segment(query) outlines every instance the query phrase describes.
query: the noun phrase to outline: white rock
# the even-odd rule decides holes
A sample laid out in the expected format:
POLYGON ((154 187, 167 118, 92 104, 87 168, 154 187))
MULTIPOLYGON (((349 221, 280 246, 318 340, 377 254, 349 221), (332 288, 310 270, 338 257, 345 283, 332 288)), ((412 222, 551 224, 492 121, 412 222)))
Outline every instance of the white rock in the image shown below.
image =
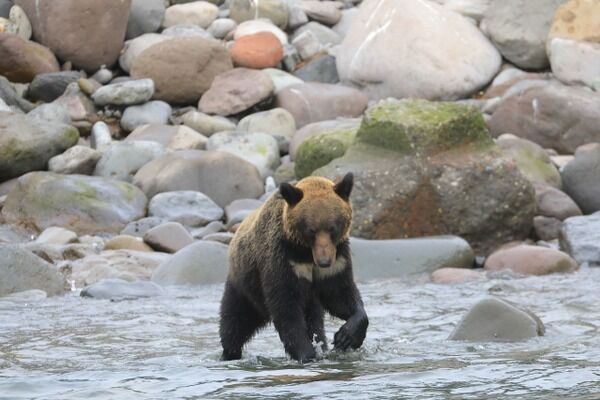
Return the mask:
POLYGON ((92 97, 96 105, 102 106, 110 104, 113 105, 133 105, 148 102, 154 93, 154 83, 152 79, 140 79, 138 80, 131 80, 104 86, 95 91, 92 97))
POLYGON ((191 244, 194 240, 190 233, 185 228, 182 224, 175 222, 167 222, 151 229, 144 234, 144 242, 146 243, 156 250, 170 253, 174 253, 191 244))
POLYGON ((449 0, 444 3, 444 7, 448 9, 459 13, 465 16, 475 19, 476 21, 480 21, 483 17, 485 12, 493 0, 449 0))
POLYGON ((303 80, 293 75, 281 70, 273 68, 262 69, 263 72, 267 73, 273 82, 275 88, 274 93, 276 94, 288 87, 291 86, 304 83, 303 80))
POLYGON ((109 147, 104 153, 98 162, 94 171, 94 175, 106 177, 128 182, 132 181, 135 174, 141 167, 163 154, 165 150, 161 144, 151 141, 125 141, 121 142, 116 142, 109 147))
POLYGON ((30 22, 24 10, 20 6, 16 5, 11 7, 9 15, 9 20, 13 22, 16 26, 16 34, 25 40, 29 40, 32 35, 32 27, 30 22))
POLYGON ((217 17, 218 13, 218 7, 211 3, 204 1, 194 1, 190 3, 172 5, 172 6, 166 9, 165 15, 162 26, 167 28, 175 25, 188 24, 197 25, 203 28, 207 28, 217 17))
POLYGON ((189 127, 202 134, 208 136, 218 132, 234 130, 235 128, 235 124, 226 118, 221 116, 213 116, 193 110, 191 110, 182 116, 182 121, 185 126, 189 127))
POLYGON ((78 174, 89 175, 93 173, 96 164, 101 157, 102 153, 89 147, 80 145, 76 145, 66 150, 65 152, 50 159, 48 163, 48 169, 52 172, 64 174, 78 174))
POLYGON ((467 96, 490 82, 499 70, 502 57, 485 36, 462 16, 425 0, 364 0, 346 37, 337 52, 337 65, 341 80, 360 86, 371 99, 416 97, 428 99, 450 100, 467 96))
POLYGON ((130 132, 139 126, 147 124, 165 124, 167 123, 172 112, 171 106, 167 103, 162 101, 151 101, 141 105, 127 107, 124 112, 121 119, 120 124, 123 129, 130 132))
POLYGON ((596 43, 590 42, 559 38, 553 38, 550 43, 550 61, 553 74, 560 80, 568 84, 581 84, 593 87, 594 82, 600 79, 600 43, 596 43))
POLYGON ((318 53, 321 49, 321 45, 316 36, 310 31, 306 31, 293 39, 292 44, 297 50, 301 58, 305 60, 309 59, 318 53))
POLYGON ((103 152, 108 149, 111 145, 112 141, 112 137, 110 133, 110 130, 107 124, 101 121, 100 121, 93 124, 90 140, 91 147, 96 150, 103 152))
POLYGON ((194 227, 203 226, 212 221, 220 220, 224 214, 223 209, 203 193, 195 191, 174 191, 160 193, 156 195, 150 200, 149 207, 149 216, 160 217, 170 221, 179 222, 187 226, 194 227))
POLYGON ((161 34, 166 37, 201 37, 209 39, 214 39, 210 33, 201 27, 196 25, 190 24, 183 24, 181 25, 175 25, 170 27, 163 30, 161 34))
POLYGON ((35 242, 39 244, 49 244, 62 245, 74 242, 77 240, 77 234, 70 230, 60 227, 49 227, 44 230, 38 237, 35 242))
POLYGON ((268 20, 260 19, 256 20, 246 21, 238 25, 235 31, 234 36, 234 41, 244 36, 253 34, 264 31, 273 33, 280 41, 284 45, 288 43, 287 34, 268 20))
POLYGON ((228 18, 222 18, 216 20, 209 26, 208 31, 212 36, 218 39, 224 39, 227 35, 235 30, 238 24, 233 20, 228 18))
POLYGON ((282 108, 275 108, 273 109, 249 115, 245 117, 238 123, 237 130, 243 132, 253 132, 269 134, 275 138, 279 144, 280 150, 287 150, 289 143, 296 131, 296 126, 294 118, 291 113, 282 108))

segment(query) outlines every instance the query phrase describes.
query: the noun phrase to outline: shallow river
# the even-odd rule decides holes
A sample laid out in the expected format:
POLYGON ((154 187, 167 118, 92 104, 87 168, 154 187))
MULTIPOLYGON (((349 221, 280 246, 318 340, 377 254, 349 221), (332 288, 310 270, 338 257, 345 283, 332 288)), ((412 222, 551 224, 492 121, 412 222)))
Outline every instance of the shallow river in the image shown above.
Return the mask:
MULTIPOLYGON (((268 327, 253 340, 239 362, 219 362, 218 316, 222 285, 193 288, 170 288, 165 295, 157 298, 111 302, 78 297, 76 292, 63 297, 31 301, 0 301, 0 399, 267 399, 375 399, 379 398, 426 399, 520 398, 533 399, 600 399, 600 269, 586 269, 575 274, 519 279, 502 278, 456 286, 442 286, 425 283, 420 279, 367 282, 360 285, 371 322, 364 348, 357 352, 341 354, 329 353, 320 361, 301 367, 285 357, 281 344, 272 327, 268 327), (459 319, 478 298, 489 292, 527 306, 541 317, 547 327, 546 336, 518 344, 452 342, 445 340, 459 319)), ((340 322, 328 319, 327 331, 330 341, 340 322)))

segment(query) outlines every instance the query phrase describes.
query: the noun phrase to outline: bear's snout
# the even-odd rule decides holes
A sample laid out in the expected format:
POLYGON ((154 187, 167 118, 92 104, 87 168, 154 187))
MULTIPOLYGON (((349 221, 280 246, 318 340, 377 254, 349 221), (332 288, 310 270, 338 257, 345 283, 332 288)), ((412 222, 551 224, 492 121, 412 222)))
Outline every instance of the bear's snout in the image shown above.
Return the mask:
POLYGON ((312 246, 313 259, 316 265, 322 268, 327 268, 331 266, 335 261, 336 257, 336 247, 333 243, 330 236, 328 232, 321 231, 316 234, 315 241, 313 247, 312 246))

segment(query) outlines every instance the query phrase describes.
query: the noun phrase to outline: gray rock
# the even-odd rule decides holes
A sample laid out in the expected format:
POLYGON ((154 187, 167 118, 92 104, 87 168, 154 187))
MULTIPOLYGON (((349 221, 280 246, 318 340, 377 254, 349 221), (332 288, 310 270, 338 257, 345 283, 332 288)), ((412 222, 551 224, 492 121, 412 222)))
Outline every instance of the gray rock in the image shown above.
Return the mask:
POLYGON ((127 281, 120 279, 103 279, 82 289, 80 296, 101 299, 131 299, 152 297, 156 297, 163 294, 163 289, 159 286, 152 282, 144 281, 127 282, 127 281))
POLYGON ((226 226, 220 221, 214 221, 201 228, 197 228, 191 229, 191 233, 194 238, 198 240, 208 235, 221 232, 226 230, 226 226))
POLYGON ((492 135, 496 137, 504 133, 513 133, 521 137, 532 141, 545 148, 553 148, 561 154, 571 154, 581 145, 594 142, 600 142, 600 115, 597 111, 600 107, 600 96, 596 93, 577 87, 570 87, 554 82, 550 83, 541 81, 541 86, 526 87, 522 90, 515 90, 513 94, 504 97, 487 123, 492 135))
POLYGON ((350 241, 350 245, 353 262, 353 269, 355 277, 362 280, 401 277, 423 273, 430 273, 443 267, 471 268, 474 261, 473 251, 469 245, 464 239, 454 236, 436 236, 410 239, 376 240, 368 240, 352 237, 350 241))
POLYGON ((544 335, 545 328, 541 320, 534 314, 528 310, 522 309, 511 303, 496 297, 486 297, 476 303, 462 319, 451 334, 448 340, 462 340, 478 342, 517 342, 544 335))
POLYGON ((35 105, 25 99, 16 92, 13 86, 4 76, 0 76, 0 98, 9 106, 14 106, 26 112, 27 112, 35 108, 35 105))
POLYGON ((225 207, 226 220, 229 227, 241 222, 251 213, 262 206, 263 203, 264 202, 256 199, 239 199, 232 202, 232 203, 225 207))
POLYGON ((516 0, 507 0, 503 1, 492 1, 487 9, 481 22, 481 28, 490 38, 505 58, 520 68, 529 69, 541 69, 548 66, 548 59, 546 53, 546 43, 556 8, 565 1, 561 0, 530 0, 526 1, 516 0))
POLYGON ((143 192, 134 186, 124 182, 104 178, 79 175, 61 175, 48 172, 33 172, 21 177, 9 193, 1 213, 7 222, 16 224, 26 222, 31 226, 41 230, 53 226, 64 227, 72 230, 79 234, 91 234, 103 232, 118 233, 130 222, 145 216, 147 200, 143 192))
POLYGON ((212 241, 200 241, 190 245, 176 253, 168 260, 163 263, 156 269, 152 275, 152 281, 162 286, 173 285, 195 285, 217 283, 224 282, 228 271, 228 248, 226 245, 212 241))
POLYGON ((210 222, 220 220, 223 216, 223 209, 216 204, 207 196, 200 192, 192 191, 176 191, 172 192, 165 192, 157 194, 150 200, 148 214, 151 216, 163 218, 170 221, 178 222, 184 225, 191 227, 203 226, 210 222))
POLYGON ((592 215, 572 217, 563 221, 563 225, 560 236, 560 247, 572 257, 580 264, 586 263, 590 266, 595 267, 600 267, 600 213, 596 213, 592 215))
POLYGON ((0 277, 0 297, 14 293, 34 289, 44 290, 49 295, 57 295, 65 292, 66 284, 65 278, 55 267, 29 251, 17 245, 0 245, 0 277))
POLYGON ((289 8, 285 0, 267 0, 256 2, 249 0, 229 0, 230 13, 230 17, 238 23, 240 23, 251 20, 263 19, 268 20, 284 30, 288 23, 289 8))
POLYGON ((111 146, 112 142, 112 138, 109 127, 105 122, 99 121, 94 124, 92 130, 90 138, 90 144, 92 148, 100 152, 104 152, 111 146))
POLYGON ((147 231, 155 227, 168 222, 166 219, 157 217, 146 217, 129 223, 120 233, 123 235, 127 235, 137 237, 143 237, 147 231))
POLYGON ((125 42, 123 49, 119 58, 119 64, 124 71, 128 73, 130 70, 136 57, 148 48, 155 44, 171 39, 171 37, 159 34, 151 33, 147 33, 125 42))
POLYGON ((0 112, 2 123, 0 127, 0 182, 23 174, 30 171, 45 169, 49 159, 76 144, 79 138, 79 132, 73 127, 65 124, 33 118, 13 113, 0 112))
POLYGON ((59 72, 47 73, 37 75, 28 87, 27 96, 32 100, 37 101, 52 102, 63 94, 69 84, 75 82, 84 76, 80 72, 74 71, 63 71, 59 72))
POLYGON ((208 39, 213 39, 212 35, 207 31, 201 27, 196 25, 184 24, 180 24, 169 27, 162 31, 162 35, 166 37, 198 37, 208 39))
MULTIPOLYGON (((114 75, 112 71, 104 67, 99 68, 96 72, 89 78, 101 84, 102 85, 108 84, 114 77, 114 75)), ((112 83, 116 83, 118 82, 114 82, 112 83)))
POLYGON ((263 182, 258 171, 254 165, 230 153, 222 152, 191 150, 185 150, 166 154, 152 161, 140 169, 134 178, 134 183, 152 198, 157 193, 181 190, 190 190, 202 192, 222 207, 239 198, 258 198, 263 192, 263 182))
POLYGON ((296 127, 294 118, 287 110, 280 108, 275 108, 270 110, 256 113, 246 116, 238 123, 237 130, 243 132, 257 132, 269 134, 277 140, 280 152, 288 153, 289 143, 296 132, 296 127))
POLYGON ((297 49, 298 53, 302 59, 307 60, 314 56, 321 51, 321 44, 317 38, 315 34, 310 31, 306 31, 293 38, 292 45, 297 49))
POLYGON ((59 104, 55 103, 45 103, 47 104, 42 104, 32 110, 27 114, 29 117, 38 119, 44 121, 51 121, 60 123, 68 125, 72 124, 71 117, 68 110, 63 106, 59 104))
POLYGON ((551 241, 559 238, 562 227, 562 221, 556 218, 552 217, 540 216, 536 216, 533 220, 533 225, 537 238, 544 241, 551 241))
POLYGON ((337 72, 336 61, 335 57, 330 55, 324 55, 309 62, 300 68, 294 71, 294 75, 306 82, 317 82, 334 84, 339 82, 339 77, 337 72))
POLYGON ((288 28, 294 30, 305 24, 309 22, 307 14, 299 7, 297 5, 293 5, 289 10, 289 15, 288 28))
POLYGON ((83 258, 73 261, 70 265, 72 271, 71 278, 74 282, 76 287, 81 287, 93 284, 104 279, 120 279, 132 282, 143 280, 149 280, 153 271, 163 262, 170 258, 169 254, 157 252, 152 252, 129 250, 110 250, 108 251, 103 251, 99 254, 89 255, 83 258))
POLYGON ((341 3, 333 1, 303 0, 299 2, 299 6, 307 15, 310 19, 331 26, 337 24, 340 20, 342 15, 340 9, 341 3))
POLYGON ((212 135, 208 140, 206 148, 208 150, 229 152, 255 165, 262 177, 265 178, 271 174, 276 169, 280 162, 279 155, 279 146, 277 140, 273 137, 265 133, 237 132, 220 132, 212 135))
POLYGON ((168 103, 161 101, 151 101, 142 105, 140 105, 127 107, 124 112, 121 119, 120 124, 123 129, 130 132, 141 125, 152 124, 167 124, 172 111, 171 107, 168 103))
POLYGON ((281 70, 273 68, 262 69, 263 72, 268 74, 271 79, 273 83, 275 88, 274 93, 277 94, 281 91, 290 86, 304 83, 302 80, 296 77, 291 74, 281 70))
POLYGON ((600 210, 600 144, 596 143, 583 150, 578 150, 575 154, 575 159, 567 164, 562 170, 562 174, 565 192, 573 199, 585 214, 593 213, 600 210))
POLYGON ((39 244, 49 244, 62 245, 74 242, 77 240, 77 234, 70 230, 64 228, 58 227, 49 227, 44 230, 38 237, 35 242, 39 244))
POLYGON ((216 18, 218 13, 218 7, 206 1, 195 1, 189 3, 172 5, 166 9, 165 16, 163 22, 163 27, 167 28, 183 24, 195 25, 206 29, 216 18))
POLYGON ((218 39, 223 39, 229 34, 234 31, 238 24, 234 20, 227 18, 222 18, 216 20, 209 26, 208 31, 212 36, 218 39))
POLYGON ((183 125, 178 126, 153 124, 138 127, 128 135, 125 141, 149 141, 156 142, 162 145, 168 150, 186 150, 190 149, 205 150, 208 138, 193 129, 183 125))
POLYGON ((287 44, 283 46, 283 56, 281 62, 283 66, 287 71, 291 71, 295 70, 302 61, 300 54, 294 45, 287 44))
POLYGON ((328 48, 341 43, 343 39, 336 32, 329 28, 317 22, 312 21, 302 26, 293 33, 292 37, 292 41, 304 32, 309 31, 315 36, 323 48, 328 48))
POLYGON ((80 145, 77 145, 70 148, 61 154, 53 157, 49 160, 48 165, 49 171, 62 174, 74 174, 91 175, 95 168, 96 164, 102 155, 100 152, 89 147, 80 145))
POLYGON ((217 233, 209 234, 203 237, 203 240, 208 241, 213 241, 227 245, 229 245, 234 236, 234 234, 229 232, 221 232, 217 233))
POLYGON ((132 0, 131 8, 127 25, 126 38, 128 39, 132 39, 146 33, 156 32, 161 26, 165 12, 165 4, 164 0, 132 0))
POLYGON ((215 133, 219 132, 235 130, 235 124, 226 118, 219 116, 211 116, 191 109, 182 116, 182 120, 183 124, 193 129, 206 136, 210 136, 215 133))
MULTIPOLYGON (((556 37, 549 39, 547 50, 550 57, 550 62, 553 75, 558 79, 563 82, 570 85, 585 85, 591 88, 598 87, 600 81, 597 79, 600 75, 598 71, 600 63, 600 47, 596 41, 572 40, 565 38, 556 37)), ((555 18, 560 21, 561 17, 558 16, 555 18)), ((565 14, 571 11, 564 11, 565 14)), ((582 22, 581 25, 586 26, 582 22)))
POLYGON ((194 242, 193 238, 181 223, 174 222, 166 222, 147 231, 143 236, 144 242, 151 246, 154 250, 170 253, 174 253, 190 244, 194 242))
POLYGON ((562 221, 569 217, 582 215, 581 209, 578 206, 567 194, 553 187, 545 185, 535 185, 536 195, 537 214, 541 216, 558 219, 558 220, 562 221))
POLYGON ((150 79, 137 79, 119 83, 109 84, 98 89, 92 96, 93 99, 96 105, 100 106, 111 105, 120 105, 122 106, 133 105, 147 102, 151 99, 154 93, 154 82, 150 79))
POLYGON ((120 142, 116 142, 109 147, 102 155, 95 168, 94 175, 121 180, 127 182, 131 182, 138 170, 151 161, 161 156, 165 151, 163 146, 158 143, 151 141, 124 141, 120 142))
POLYGON ((350 29, 353 22, 355 18, 358 13, 358 8, 348 8, 350 9, 345 9, 341 11, 342 15, 340 21, 336 25, 332 27, 332 30, 337 33, 340 37, 344 38, 350 29))

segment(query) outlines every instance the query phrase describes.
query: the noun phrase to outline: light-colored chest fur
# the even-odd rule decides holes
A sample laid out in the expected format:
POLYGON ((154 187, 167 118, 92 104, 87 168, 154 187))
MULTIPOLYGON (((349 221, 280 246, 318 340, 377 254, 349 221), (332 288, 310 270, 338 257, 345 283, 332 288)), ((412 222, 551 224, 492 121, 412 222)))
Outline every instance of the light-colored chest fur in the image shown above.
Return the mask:
POLYGON ((333 265, 327 268, 323 268, 319 267, 312 263, 301 263, 291 262, 292 267, 294 271, 298 278, 305 279, 311 282, 314 280, 318 280, 333 276, 338 274, 345 270, 346 266, 346 259, 340 256, 333 265))

